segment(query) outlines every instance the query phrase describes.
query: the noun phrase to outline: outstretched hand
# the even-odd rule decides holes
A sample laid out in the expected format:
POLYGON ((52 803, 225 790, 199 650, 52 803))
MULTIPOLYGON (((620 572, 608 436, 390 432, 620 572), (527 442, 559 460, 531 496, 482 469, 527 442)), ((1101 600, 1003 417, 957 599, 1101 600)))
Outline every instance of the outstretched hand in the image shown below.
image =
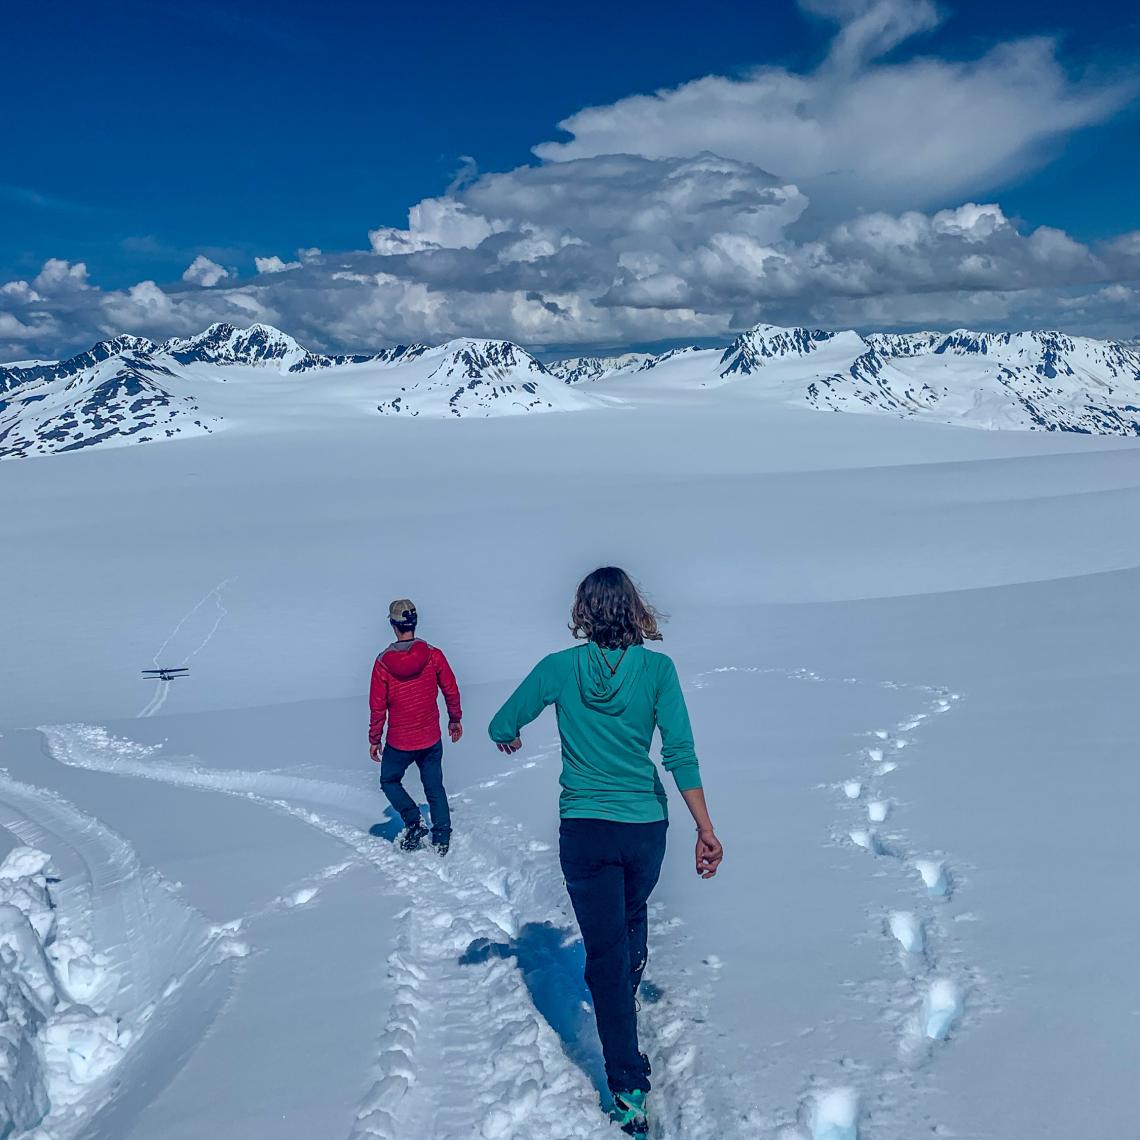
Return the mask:
POLYGON ((379 763, 381 760, 381 744, 371 744, 369 750, 369 754, 372 760, 379 763))
POLYGON ((723 847, 712 830, 707 832, 699 831, 696 843, 695 858, 697 874, 704 879, 712 878, 716 874, 723 857, 723 847))
POLYGON ((507 743, 497 743, 497 748, 502 752, 508 754, 512 754, 518 751, 522 748, 521 736, 516 738, 512 741, 507 743))

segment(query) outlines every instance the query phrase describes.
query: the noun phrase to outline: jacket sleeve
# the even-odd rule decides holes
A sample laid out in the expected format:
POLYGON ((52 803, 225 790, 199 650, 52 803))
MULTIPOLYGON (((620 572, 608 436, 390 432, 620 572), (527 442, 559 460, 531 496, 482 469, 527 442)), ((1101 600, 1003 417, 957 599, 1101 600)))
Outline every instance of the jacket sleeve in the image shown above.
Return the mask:
POLYGON ((370 712, 369 739, 370 744, 377 745, 381 743, 388 709, 388 688, 386 672, 377 657, 372 673, 369 698, 370 712))
POLYGON ((459 689, 454 673, 444 653, 437 649, 437 675, 438 685, 443 694, 450 723, 459 723, 462 718, 462 712, 459 689))
POLYGON ((547 706, 555 702, 561 690, 563 671, 560 667, 559 654, 552 654, 543 659, 520 684, 492 719, 489 728, 490 737, 496 743, 509 743, 518 737, 522 728, 537 718, 547 706))
POLYGON ((662 765, 675 779, 678 790, 683 791, 700 788, 702 784, 688 712, 675 666, 670 658, 663 658, 658 687, 655 714, 662 741, 662 765))

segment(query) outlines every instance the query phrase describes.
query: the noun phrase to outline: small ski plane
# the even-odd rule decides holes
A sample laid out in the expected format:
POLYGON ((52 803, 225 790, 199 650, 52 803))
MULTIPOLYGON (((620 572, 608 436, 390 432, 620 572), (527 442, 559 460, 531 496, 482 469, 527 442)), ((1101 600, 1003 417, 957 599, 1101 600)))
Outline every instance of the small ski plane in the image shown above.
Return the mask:
POLYGON ((182 667, 180 668, 160 668, 141 671, 142 675, 164 681, 168 682, 186 675, 190 672, 188 667, 182 667))

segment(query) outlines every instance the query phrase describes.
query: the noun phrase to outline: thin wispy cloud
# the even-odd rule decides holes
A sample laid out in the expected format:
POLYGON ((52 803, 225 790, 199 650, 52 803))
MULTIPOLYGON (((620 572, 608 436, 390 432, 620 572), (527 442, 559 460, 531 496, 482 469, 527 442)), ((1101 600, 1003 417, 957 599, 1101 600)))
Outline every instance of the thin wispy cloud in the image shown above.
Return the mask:
POLYGON ((85 212, 91 210, 89 206, 63 198, 43 193, 31 187, 16 185, 0 182, 0 202, 41 210, 56 211, 85 212))

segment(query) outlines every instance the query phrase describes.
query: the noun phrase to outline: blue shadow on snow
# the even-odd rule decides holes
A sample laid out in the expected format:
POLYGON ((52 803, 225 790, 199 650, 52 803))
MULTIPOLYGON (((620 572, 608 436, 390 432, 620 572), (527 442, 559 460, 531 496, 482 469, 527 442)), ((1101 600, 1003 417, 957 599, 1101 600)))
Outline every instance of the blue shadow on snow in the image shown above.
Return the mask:
POLYGON ((390 842, 394 842, 403 828, 402 818, 389 806, 385 812, 385 819, 369 827, 369 834, 374 837, 384 839, 390 842))
POLYGON ((587 1075, 598 1091, 604 1104, 610 1101, 602 1055, 583 974, 585 957, 581 940, 570 930, 547 923, 527 923, 513 942, 494 942, 485 938, 475 939, 459 959, 459 965, 476 965, 494 958, 515 958, 536 1008, 560 1038, 567 1056, 587 1075))

